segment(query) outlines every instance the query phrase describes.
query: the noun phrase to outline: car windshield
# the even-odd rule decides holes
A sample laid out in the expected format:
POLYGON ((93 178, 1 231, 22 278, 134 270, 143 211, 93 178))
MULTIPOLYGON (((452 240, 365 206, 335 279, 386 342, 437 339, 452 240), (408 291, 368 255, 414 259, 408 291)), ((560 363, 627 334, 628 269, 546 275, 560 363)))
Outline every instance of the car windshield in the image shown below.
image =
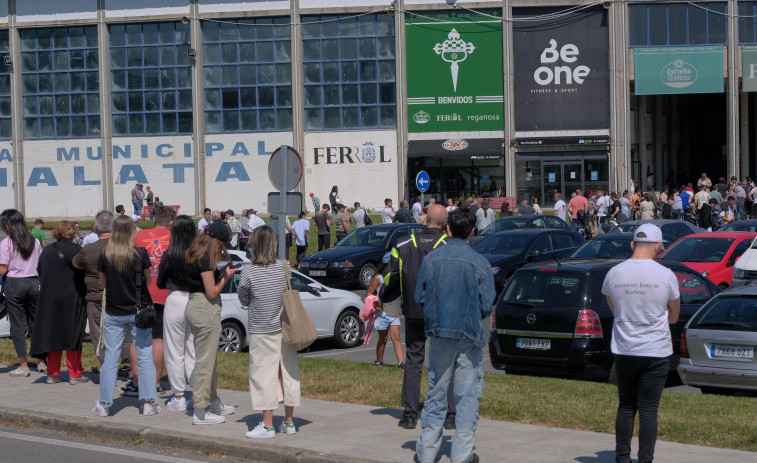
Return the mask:
POLYGON ((570 308, 585 308, 587 303, 585 286, 587 285, 588 275, 562 274, 542 272, 527 272, 519 271, 508 283, 500 302, 528 307, 534 307, 551 309, 570 308))
POLYGON ((610 231, 612 234, 619 233, 634 232, 639 225, 640 224, 619 224, 610 231))
POLYGON ((529 219, 522 219, 516 218, 514 219, 498 220, 489 225, 480 235, 487 236, 492 235, 499 232, 509 230, 519 229, 527 227, 530 221, 529 219))
POLYGON ((523 252, 529 241, 529 237, 518 234, 505 233, 505 234, 491 236, 485 239, 475 246, 475 250, 481 253, 508 254, 517 254, 523 252))
POLYGON ((379 247, 383 246, 392 230, 384 228, 362 227, 352 232, 336 244, 339 246, 372 246, 379 247))
POLYGON ((734 241, 732 238, 682 238, 674 244, 663 254, 662 258, 682 262, 719 262, 724 259, 729 249, 734 241))
POLYGON ((706 305, 692 322, 689 328, 714 329, 735 329, 741 331, 749 331, 753 332, 757 331, 757 296, 751 295, 749 296, 743 296, 721 297, 712 299, 710 303, 706 305))
POLYGON ((744 231, 753 232, 757 231, 757 224, 753 223, 743 223, 743 221, 738 221, 725 225, 720 231, 744 231))
POLYGON ((612 240, 606 239, 599 240, 595 239, 585 243, 572 254, 570 258, 587 258, 610 259, 627 259, 632 255, 632 251, 629 240, 625 239, 612 240))

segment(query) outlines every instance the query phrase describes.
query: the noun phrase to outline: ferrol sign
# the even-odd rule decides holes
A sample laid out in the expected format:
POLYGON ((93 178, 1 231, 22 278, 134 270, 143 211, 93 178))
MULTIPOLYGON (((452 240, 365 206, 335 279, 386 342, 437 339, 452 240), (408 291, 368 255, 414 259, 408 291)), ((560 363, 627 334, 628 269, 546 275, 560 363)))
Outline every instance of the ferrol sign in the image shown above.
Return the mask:
POLYGON ((724 93, 723 52, 723 46, 710 46, 706 47, 672 47, 638 48, 634 49, 634 67, 635 95, 674 94, 715 93, 724 93))
POLYGON ((558 18, 535 21, 524 19, 560 11, 564 8, 513 8, 513 22, 515 130, 517 138, 537 137, 541 139, 569 135, 579 137, 605 135, 609 132, 610 118, 607 10, 600 5, 562 16, 558 18))
MULTIPOLYGON (((411 13, 406 14, 407 91, 408 121, 408 132, 481 131, 504 131, 502 28, 499 20, 467 11, 424 11, 422 17, 411 13)), ((483 14, 501 15, 501 10, 482 10, 483 14)))
POLYGON ((753 46, 742 46, 742 92, 757 92, 757 47, 753 46))

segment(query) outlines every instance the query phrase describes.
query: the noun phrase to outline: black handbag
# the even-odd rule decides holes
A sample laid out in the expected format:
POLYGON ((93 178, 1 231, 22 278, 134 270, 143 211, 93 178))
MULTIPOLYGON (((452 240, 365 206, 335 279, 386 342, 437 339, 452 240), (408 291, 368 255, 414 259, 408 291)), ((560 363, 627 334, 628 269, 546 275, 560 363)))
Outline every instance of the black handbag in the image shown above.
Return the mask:
POLYGON ((137 328, 145 329, 155 327, 157 320, 157 314, 150 296, 149 291, 142 291, 143 274, 143 270, 141 267, 141 257, 138 253, 135 260, 136 288, 136 307, 137 311, 135 319, 135 324, 137 328))

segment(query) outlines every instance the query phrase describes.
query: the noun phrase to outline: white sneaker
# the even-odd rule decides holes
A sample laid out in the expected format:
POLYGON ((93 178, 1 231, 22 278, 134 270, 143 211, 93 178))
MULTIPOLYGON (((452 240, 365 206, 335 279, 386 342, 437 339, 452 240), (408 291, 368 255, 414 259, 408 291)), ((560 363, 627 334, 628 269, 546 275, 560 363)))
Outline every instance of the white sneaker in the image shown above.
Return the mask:
POLYGON ((149 402, 146 400, 142 402, 142 415, 148 416, 155 415, 159 414, 161 412, 161 408, 159 406, 156 401, 149 402))
POLYGON ((256 427, 246 433, 244 437, 253 439, 268 438, 274 438, 276 432, 274 427, 272 425, 270 428, 266 429, 262 421, 256 427))
POLYGON ((92 414, 102 417, 107 417, 109 414, 109 405, 103 403, 98 400, 97 402, 96 400, 95 406, 92 410, 92 414))
POLYGON ((227 405, 222 402, 220 398, 210 404, 209 411, 217 415, 224 415, 222 416, 229 415, 235 413, 235 406, 227 405))
POLYGON ((166 407, 168 410, 182 412, 187 410, 187 401, 185 397, 178 398, 174 396, 166 403, 166 407))
POLYGON ((226 419, 224 416, 217 415, 210 412, 210 406, 206 409, 202 410, 195 410, 193 417, 193 424, 198 425, 205 425, 218 424, 225 423, 226 419))
POLYGON ((293 421, 286 423, 283 419, 278 429, 279 432, 282 433, 286 434, 291 435, 295 434, 297 431, 296 427, 293 421))

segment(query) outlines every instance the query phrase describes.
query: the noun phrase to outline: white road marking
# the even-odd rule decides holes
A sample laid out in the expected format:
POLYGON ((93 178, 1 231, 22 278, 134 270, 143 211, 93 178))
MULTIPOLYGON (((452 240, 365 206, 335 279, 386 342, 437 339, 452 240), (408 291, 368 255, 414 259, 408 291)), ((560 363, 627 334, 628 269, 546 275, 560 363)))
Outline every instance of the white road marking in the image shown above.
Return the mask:
POLYGON ((179 458, 151 453, 138 452, 125 449, 94 445, 77 442, 73 442, 46 438, 35 436, 30 436, 0 431, 0 437, 25 441, 72 448, 88 450, 97 452, 130 457, 161 462, 176 463, 183 463, 189 461, 195 461, 199 462, 204 460, 189 460, 186 458, 179 458))

